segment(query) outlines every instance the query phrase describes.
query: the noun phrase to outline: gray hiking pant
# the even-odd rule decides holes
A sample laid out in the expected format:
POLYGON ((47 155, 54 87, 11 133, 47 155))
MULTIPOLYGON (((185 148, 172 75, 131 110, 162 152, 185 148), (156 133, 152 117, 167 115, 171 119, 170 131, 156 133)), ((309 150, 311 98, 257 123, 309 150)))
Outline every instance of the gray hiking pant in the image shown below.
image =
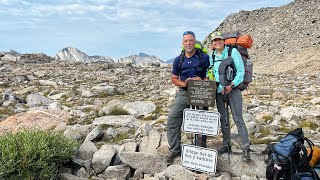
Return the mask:
MULTIPOLYGON (((248 135, 248 131, 245 123, 243 118, 242 109, 242 96, 241 92, 238 88, 234 88, 228 95, 228 104, 231 109, 232 114, 233 118, 238 130, 238 132, 241 138, 241 144, 242 148, 246 149, 250 147, 250 143, 248 135)), ((229 129, 226 125, 226 112, 225 103, 223 100, 223 96, 221 93, 217 93, 216 99, 218 112, 221 114, 220 118, 221 126, 223 137, 223 146, 227 146, 228 144, 228 139, 230 143, 231 142, 230 135, 230 122, 229 125, 229 129)))
POLYGON ((170 110, 167 121, 167 135, 169 146, 169 151, 173 153, 180 153, 181 151, 180 145, 181 139, 181 128, 183 120, 183 111, 184 109, 190 107, 187 103, 188 98, 187 95, 187 91, 181 91, 176 94, 176 95, 175 99, 170 108, 170 110))
MULTIPOLYGON (((176 95, 175 99, 170 108, 170 110, 167 121, 167 135, 169 146, 169 151, 174 154, 182 152, 181 151, 181 146, 180 148, 181 138, 181 128, 183 121, 183 110, 190 107, 187 103, 188 98, 187 95, 187 91, 183 90, 180 90, 176 95)), ((197 143, 196 145, 204 147, 206 146, 206 136, 197 135, 197 143)))

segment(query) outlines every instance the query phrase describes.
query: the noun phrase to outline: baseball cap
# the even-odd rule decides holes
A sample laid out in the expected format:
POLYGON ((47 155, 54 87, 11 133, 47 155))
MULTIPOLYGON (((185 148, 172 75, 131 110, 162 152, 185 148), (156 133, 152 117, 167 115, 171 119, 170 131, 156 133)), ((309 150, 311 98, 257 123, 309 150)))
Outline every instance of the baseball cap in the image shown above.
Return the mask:
POLYGON ((223 34, 220 32, 213 32, 210 36, 211 41, 218 38, 220 39, 224 39, 223 34))

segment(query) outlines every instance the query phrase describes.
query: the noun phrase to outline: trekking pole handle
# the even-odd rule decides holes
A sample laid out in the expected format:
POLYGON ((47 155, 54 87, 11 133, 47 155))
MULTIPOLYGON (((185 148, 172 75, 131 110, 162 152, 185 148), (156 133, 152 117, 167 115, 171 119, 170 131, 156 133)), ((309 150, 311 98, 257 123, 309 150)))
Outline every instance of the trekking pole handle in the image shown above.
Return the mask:
POLYGON ((227 92, 227 88, 225 86, 224 88, 223 101, 226 102, 227 102, 228 98, 228 96, 226 92, 227 92))

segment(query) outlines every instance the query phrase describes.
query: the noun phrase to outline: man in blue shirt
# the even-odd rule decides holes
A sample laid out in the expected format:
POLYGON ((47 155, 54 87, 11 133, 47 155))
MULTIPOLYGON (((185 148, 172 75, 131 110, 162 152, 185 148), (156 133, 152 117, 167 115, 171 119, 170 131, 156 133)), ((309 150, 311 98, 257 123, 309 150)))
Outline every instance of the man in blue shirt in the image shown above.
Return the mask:
POLYGON ((171 79, 173 84, 179 87, 179 91, 176 95, 176 97, 170 109, 167 122, 167 133, 169 146, 169 153, 166 159, 167 164, 170 164, 174 158, 178 156, 181 152, 180 142, 181 142, 181 129, 183 118, 183 109, 190 107, 187 103, 188 98, 187 95, 187 85, 189 80, 202 80, 206 78, 206 72, 209 65, 209 56, 200 50, 195 49, 196 40, 195 35, 192 31, 187 31, 183 33, 183 37, 182 44, 185 52, 176 57, 173 63, 172 74, 171 79), (180 62, 180 56, 183 56, 182 62, 180 62))
POLYGON ((210 65, 214 65, 213 67, 214 77, 218 85, 217 88, 216 100, 217 104, 217 108, 221 116, 220 120, 223 137, 223 147, 217 153, 225 153, 231 150, 230 141, 230 127, 231 126, 227 127, 227 119, 229 121, 227 109, 225 105, 229 105, 231 109, 232 115, 242 141, 243 155, 243 161, 250 161, 250 145, 247 128, 243 118, 242 111, 242 95, 240 89, 236 87, 241 83, 242 83, 245 71, 243 61, 240 54, 236 48, 233 48, 231 52, 231 57, 233 60, 236 74, 231 82, 227 85, 222 84, 219 72, 219 66, 223 64, 229 57, 228 51, 230 47, 225 46, 223 36, 221 32, 215 32, 211 34, 211 43, 214 50, 210 56, 210 65))

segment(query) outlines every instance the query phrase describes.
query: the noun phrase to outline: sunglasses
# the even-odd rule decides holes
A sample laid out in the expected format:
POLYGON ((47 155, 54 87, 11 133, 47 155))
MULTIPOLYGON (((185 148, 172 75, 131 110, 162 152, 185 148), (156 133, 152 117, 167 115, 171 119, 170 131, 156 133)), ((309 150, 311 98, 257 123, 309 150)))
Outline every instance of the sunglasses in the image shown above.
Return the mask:
POLYGON ((195 38, 195 36, 194 32, 190 31, 186 31, 182 34, 184 35, 182 36, 190 34, 194 36, 195 38))
POLYGON ((214 42, 221 41, 223 39, 217 38, 212 40, 214 42))

